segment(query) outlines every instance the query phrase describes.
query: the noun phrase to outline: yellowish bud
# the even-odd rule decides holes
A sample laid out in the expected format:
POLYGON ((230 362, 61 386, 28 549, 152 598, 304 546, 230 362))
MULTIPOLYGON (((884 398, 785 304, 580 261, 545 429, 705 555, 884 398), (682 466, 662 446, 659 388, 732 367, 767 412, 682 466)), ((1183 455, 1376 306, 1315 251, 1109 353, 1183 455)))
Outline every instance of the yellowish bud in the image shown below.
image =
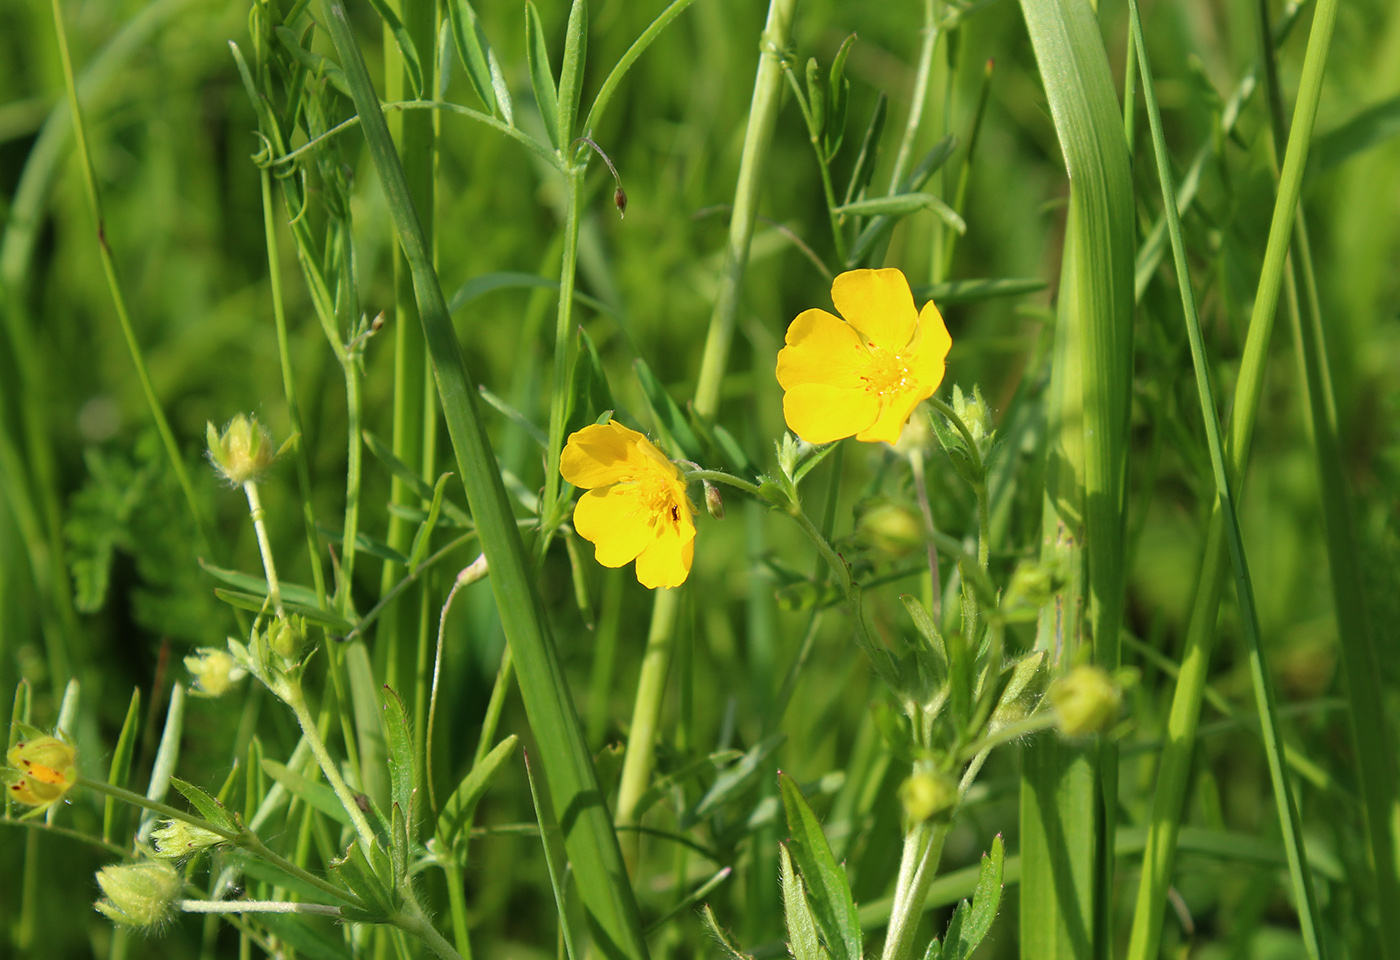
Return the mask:
POLYGON ((132 927, 147 928, 159 926, 174 916, 176 902, 183 888, 183 880, 179 872, 167 862, 157 860, 105 867, 97 873, 97 881, 107 898, 94 903, 95 908, 115 922, 132 927))
POLYGON ((254 418, 239 413, 227 426, 221 434, 211 422, 207 426, 208 454, 217 471, 233 486, 241 486, 248 482, 256 482, 272 463, 276 454, 269 432, 254 418))
POLYGON ((307 648, 307 638, 304 618, 300 615, 293 615, 280 617, 268 631, 268 642, 272 651, 288 661, 297 661, 307 648))
POLYGON ((1116 719, 1121 705, 1122 694, 1120 686, 1103 670, 1095 666, 1084 665, 1073 668, 1068 674, 1053 682, 1047 694, 1055 712, 1057 724, 1062 734, 1068 737, 1079 737, 1098 732, 1116 719))
POLYGON ((10 768, 8 795, 12 800, 41 809, 46 808, 63 797, 78 779, 75 747, 54 736, 40 736, 16 742, 7 752, 7 762, 10 768))
POLYGON ((882 501, 871 505, 861 513, 857 526, 857 533, 860 539, 874 549, 895 556, 900 556, 910 553, 924 545, 925 540, 923 523, 916 511, 906 505, 891 501, 882 501))
POLYGON ((910 823, 922 822, 951 811, 958 802, 959 787, 957 781, 942 772, 919 771, 911 775, 899 788, 899 795, 910 823))
POLYGON ((205 696, 213 698, 221 696, 246 675, 247 671, 238 665, 234 659, 227 651, 214 648, 201 648, 194 654, 184 658, 184 664, 194 678, 197 692, 205 696))
POLYGON ((180 820, 171 819, 162 822, 161 826, 152 832, 151 837, 156 845, 156 857, 168 860, 177 860, 187 857, 224 842, 223 838, 212 832, 180 820))

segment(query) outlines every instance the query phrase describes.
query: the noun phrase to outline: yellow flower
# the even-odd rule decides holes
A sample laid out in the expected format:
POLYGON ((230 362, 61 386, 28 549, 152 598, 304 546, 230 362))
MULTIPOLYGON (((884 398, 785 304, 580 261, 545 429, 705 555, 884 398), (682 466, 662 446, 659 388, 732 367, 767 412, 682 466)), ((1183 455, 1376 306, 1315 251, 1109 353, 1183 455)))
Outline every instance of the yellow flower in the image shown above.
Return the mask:
POLYGON ((785 391, 784 414, 790 429, 808 443, 821 444, 852 436, 861 441, 895 443, 915 407, 935 392, 943 377, 951 340, 939 311, 931 301, 917 312, 908 283, 900 270, 890 269, 849 271, 838 276, 832 285, 832 299, 843 319, 821 309, 809 309, 800 314, 789 327, 777 361, 777 379, 785 391))
POLYGON ((62 798, 77 780, 76 749, 71 745, 53 736, 41 736, 18 741, 7 751, 7 761, 13 772, 8 792, 11 800, 36 807, 35 814, 62 798))
POLYGON ((595 558, 604 566, 621 567, 635 559, 637 580, 649 588, 678 586, 685 581, 692 563, 695 532, 692 506, 686 494, 686 484, 679 471, 646 437, 615 422, 588 426, 570 435, 560 460, 560 473, 567 482, 589 491, 579 498, 572 521, 577 534, 595 544, 595 558))

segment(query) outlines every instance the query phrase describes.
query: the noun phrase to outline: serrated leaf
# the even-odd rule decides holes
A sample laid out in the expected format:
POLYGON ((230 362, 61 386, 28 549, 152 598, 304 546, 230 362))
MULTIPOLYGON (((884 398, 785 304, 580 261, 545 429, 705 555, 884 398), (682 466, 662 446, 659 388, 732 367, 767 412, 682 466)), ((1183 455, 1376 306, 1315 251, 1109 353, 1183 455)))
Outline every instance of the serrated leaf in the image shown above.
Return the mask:
POLYGON ((470 820, 478 804, 516 748, 518 737, 510 734, 474 765, 445 803, 438 821, 438 834, 449 847, 456 846, 462 826, 470 820))
POLYGON ((201 788, 178 778, 171 777, 170 782, 195 808, 205 820, 225 830, 235 830, 236 826, 234 818, 225 807, 212 796, 201 788))
POLYGON ((451 34, 460 60, 471 84, 488 113, 496 114, 497 104, 488 59, 490 45, 485 36, 476 13, 469 0, 447 0, 451 34))
POLYGON ((862 937, 859 920, 845 872, 836 862, 822 829, 796 782, 789 775, 779 772, 780 790, 791 836, 791 851, 813 902, 813 911, 827 947, 835 960, 862 960, 862 937))
POLYGON ((962 931, 968 910, 968 903, 964 899, 955 909, 947 927, 943 942, 944 946, 951 949, 943 951, 948 960, 965 960, 965 955, 962 951, 962 931))
POLYGON ((401 699, 393 689, 386 685, 381 690, 387 760, 390 776, 391 818, 391 835, 397 862, 402 865, 407 863, 408 836, 412 826, 416 775, 415 750, 406 709, 401 699), (402 817, 402 824, 393 824, 393 818, 402 817))
POLYGON ((526 0, 526 53, 535 99, 551 145, 557 149, 561 148, 560 133, 558 122, 558 97, 540 17, 533 0, 526 0))
POLYGON ((826 960, 818 938, 816 924, 801 879, 795 874, 787 845, 779 843, 780 874, 789 951, 793 960, 826 960))
POLYGON ((994 839, 990 854, 983 857, 977 883, 969 913, 959 937, 958 944, 957 960, 968 958, 986 936, 994 921, 1001 901, 1004 864, 1004 846, 1000 833, 994 839))
POLYGON ((654 375, 644 360, 637 358, 634 363, 639 383, 657 426, 672 442, 680 456, 693 460, 701 454, 700 444, 682 411, 654 375))

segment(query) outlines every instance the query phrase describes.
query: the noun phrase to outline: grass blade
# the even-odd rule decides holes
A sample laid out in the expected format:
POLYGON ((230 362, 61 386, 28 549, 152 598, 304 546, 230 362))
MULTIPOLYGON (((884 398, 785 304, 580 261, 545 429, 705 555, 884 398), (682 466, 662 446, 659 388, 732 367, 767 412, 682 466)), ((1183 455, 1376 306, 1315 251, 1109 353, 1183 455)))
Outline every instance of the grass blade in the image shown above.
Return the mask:
POLYGON ((414 288, 443 411, 471 510, 491 572, 490 579, 505 636, 510 645, 522 695, 584 905, 599 936, 595 940, 608 958, 643 960, 649 955, 642 935, 640 917, 596 775, 544 615, 529 562, 478 409, 477 391, 470 381, 427 244, 372 85, 343 7, 334 0, 323 0, 324 18, 350 83, 366 139, 413 276, 414 288))
POLYGON ((538 11, 532 0, 526 0, 526 51, 531 81, 538 109, 541 115, 550 143, 557 149, 562 149, 558 122, 559 102, 542 26, 538 11))

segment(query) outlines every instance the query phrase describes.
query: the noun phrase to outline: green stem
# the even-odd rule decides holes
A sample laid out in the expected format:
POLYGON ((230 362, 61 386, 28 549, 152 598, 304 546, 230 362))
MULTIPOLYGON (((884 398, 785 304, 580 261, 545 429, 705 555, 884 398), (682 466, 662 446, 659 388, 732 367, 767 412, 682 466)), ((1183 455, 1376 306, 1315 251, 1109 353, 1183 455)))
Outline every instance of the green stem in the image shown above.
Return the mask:
POLYGON ((265 512, 261 504, 256 482, 248 481, 242 484, 247 498, 263 564, 268 587, 268 600, 272 605, 279 620, 285 616, 280 590, 280 582, 278 578, 265 524, 265 512))
POLYGON ((905 837, 899 873, 882 954, 882 960, 908 960, 912 952, 914 936, 920 921, 929 886, 935 875, 943 846, 951 826, 951 818, 920 822, 905 837))
POLYGON ((343 780, 334 759, 330 755, 307 705, 299 678, 289 677, 279 692, 282 698, 293 711, 302 729, 304 737, 310 747, 330 785, 345 809, 367 853, 374 848, 376 842, 374 832, 355 797, 343 780))
POLYGON ((888 193, 892 195, 898 190, 908 168, 926 101, 934 53, 939 35, 935 13, 935 0, 924 0, 923 42, 921 46, 918 64, 911 94, 911 105, 891 175, 888 193))
POLYGON ((795 0, 770 0, 737 181, 729 232, 715 305, 712 312, 696 387, 695 410, 704 418, 713 418, 717 411, 739 306, 739 296, 745 271, 776 118, 781 103, 783 53, 789 42, 795 0))
POLYGON ((242 914, 247 913, 270 914, 298 914, 326 916, 343 919, 342 908, 337 906, 277 900, 265 901, 243 900, 220 901, 200 900, 180 900, 176 902, 177 909, 189 913, 212 914, 242 914))
POLYGON ((436 955, 444 960, 464 960, 461 956, 427 919, 416 912, 412 914, 400 913, 391 918, 393 925, 420 938, 436 955))
POLYGON ((540 505, 541 530, 540 551, 546 550, 553 531, 563 519, 565 506, 561 503, 559 463, 565 441, 565 421, 569 400, 575 338, 572 323, 572 313, 577 270, 584 169, 582 164, 566 171, 564 178, 565 193, 562 258, 555 340, 553 382, 550 404, 550 420, 544 495, 540 505))
MULTIPOLYGON (((652 619, 638 682, 617 804, 615 820, 619 827, 637 826, 636 807, 649 784, 662 704, 674 646, 675 627, 682 590, 662 588, 655 596, 652 619)), ((618 837, 630 868, 635 869, 638 853, 639 833, 627 830, 618 837)))

